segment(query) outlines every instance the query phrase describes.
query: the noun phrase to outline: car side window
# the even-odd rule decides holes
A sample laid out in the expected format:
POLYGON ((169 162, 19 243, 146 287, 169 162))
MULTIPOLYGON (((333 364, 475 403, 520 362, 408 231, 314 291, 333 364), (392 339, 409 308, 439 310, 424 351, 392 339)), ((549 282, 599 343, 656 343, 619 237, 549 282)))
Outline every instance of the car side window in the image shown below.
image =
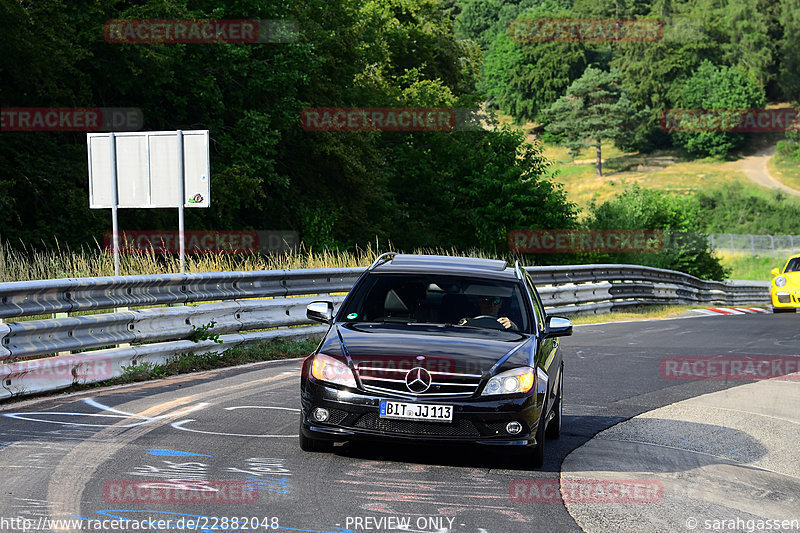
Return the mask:
POLYGON ((530 277, 526 271, 525 276, 525 281, 532 300, 539 330, 543 331, 545 327, 545 312, 543 304, 539 296, 538 292, 535 288, 530 277))

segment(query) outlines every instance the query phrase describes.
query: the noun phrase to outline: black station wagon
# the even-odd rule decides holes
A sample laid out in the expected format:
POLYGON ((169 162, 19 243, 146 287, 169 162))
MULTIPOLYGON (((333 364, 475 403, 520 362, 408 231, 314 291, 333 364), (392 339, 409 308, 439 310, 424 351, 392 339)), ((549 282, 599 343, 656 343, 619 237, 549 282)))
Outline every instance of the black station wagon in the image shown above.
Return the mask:
POLYGON ((528 273, 518 265, 510 267, 504 261, 459 257, 383 254, 362 274, 335 315, 332 302, 315 302, 307 306, 307 316, 331 326, 316 352, 304 360, 302 367, 300 445, 304 451, 331 451, 334 442, 362 439, 443 443, 462 443, 519 447, 532 467, 543 465, 545 437, 558 438, 561 429, 563 394, 563 363, 558 337, 572 334, 572 324, 568 319, 548 316, 528 273))

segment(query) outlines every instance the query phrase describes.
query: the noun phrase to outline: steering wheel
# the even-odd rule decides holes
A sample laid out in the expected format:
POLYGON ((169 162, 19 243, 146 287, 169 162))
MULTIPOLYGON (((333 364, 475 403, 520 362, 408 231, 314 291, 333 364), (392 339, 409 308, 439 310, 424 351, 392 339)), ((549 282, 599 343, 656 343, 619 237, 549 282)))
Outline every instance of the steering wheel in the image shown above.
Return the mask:
POLYGON ((468 318, 464 325, 476 327, 499 329, 504 330, 504 326, 498 321, 498 317, 490 315, 479 315, 479 316, 468 318))

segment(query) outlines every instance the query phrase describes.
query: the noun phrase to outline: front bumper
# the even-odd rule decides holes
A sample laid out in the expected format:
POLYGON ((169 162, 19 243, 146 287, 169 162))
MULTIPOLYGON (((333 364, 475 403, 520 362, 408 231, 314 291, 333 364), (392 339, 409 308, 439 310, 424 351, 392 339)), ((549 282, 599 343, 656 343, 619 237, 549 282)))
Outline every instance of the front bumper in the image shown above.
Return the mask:
POLYGON ((541 412, 543 397, 537 397, 535 390, 526 395, 517 395, 501 399, 467 398, 421 398, 414 400, 369 394, 358 391, 351 392, 328 386, 316 380, 306 379, 301 390, 302 415, 300 431, 308 438, 323 440, 344 441, 358 440, 423 441, 429 443, 504 445, 509 446, 536 445, 535 436, 541 412), (445 404, 454 406, 452 423, 402 420, 379 418, 380 400, 391 400, 433 404, 445 404), (308 415, 315 407, 323 407, 331 413, 325 424, 310 420, 308 415), (523 431, 514 435, 507 433, 504 426, 513 421, 520 422, 523 431))
POLYGON ((792 290, 787 290, 784 288, 780 288, 772 287, 772 306, 778 308, 800 308, 800 291, 792 290))

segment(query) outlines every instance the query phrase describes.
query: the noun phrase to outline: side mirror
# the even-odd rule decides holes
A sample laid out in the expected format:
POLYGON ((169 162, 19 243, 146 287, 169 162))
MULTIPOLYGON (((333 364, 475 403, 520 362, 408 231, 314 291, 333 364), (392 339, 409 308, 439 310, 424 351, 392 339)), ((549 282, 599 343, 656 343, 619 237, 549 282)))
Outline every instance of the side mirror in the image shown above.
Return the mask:
POLYGON ((332 302, 320 301, 316 301, 307 305, 307 310, 306 314, 307 318, 313 320, 329 324, 331 324, 333 320, 333 314, 334 306, 332 302))
POLYGON ((568 336, 572 335, 573 326, 572 321, 564 317, 552 316, 548 316, 546 321, 545 338, 568 336))
POLYGON ((776 276, 777 276, 781 273, 780 272, 779 268, 773 268, 770 272, 773 277, 776 276))

